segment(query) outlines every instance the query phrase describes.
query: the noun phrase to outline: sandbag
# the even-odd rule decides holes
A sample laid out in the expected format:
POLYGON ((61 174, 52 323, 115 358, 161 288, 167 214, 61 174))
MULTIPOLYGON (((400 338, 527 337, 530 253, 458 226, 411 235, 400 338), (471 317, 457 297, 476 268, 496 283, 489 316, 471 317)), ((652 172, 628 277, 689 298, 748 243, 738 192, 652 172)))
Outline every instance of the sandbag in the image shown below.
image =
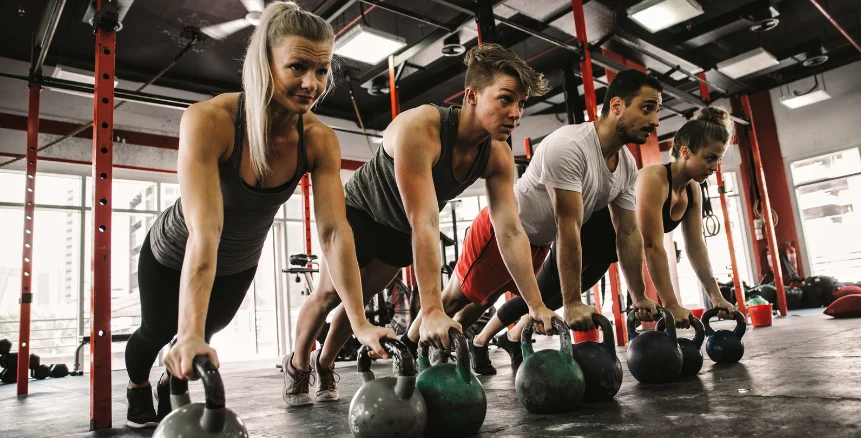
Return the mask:
POLYGON ((824 310, 824 314, 837 318, 861 317, 861 295, 853 295, 855 294, 842 297, 838 299, 824 310))

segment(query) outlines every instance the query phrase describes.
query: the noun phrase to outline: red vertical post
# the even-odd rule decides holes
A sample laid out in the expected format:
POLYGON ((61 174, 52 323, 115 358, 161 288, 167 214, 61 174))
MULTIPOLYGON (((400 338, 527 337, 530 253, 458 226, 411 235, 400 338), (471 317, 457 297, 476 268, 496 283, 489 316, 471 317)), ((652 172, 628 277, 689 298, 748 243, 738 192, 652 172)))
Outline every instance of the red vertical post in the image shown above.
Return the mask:
POLYGON ((397 88, 396 74, 394 62, 394 56, 390 55, 388 59, 389 85, 391 105, 392 117, 393 120, 400 113, 399 98, 397 88))
MULTIPOLYGON (((90 353, 91 357, 90 390, 91 403, 90 416, 90 430, 98 430, 111 428, 112 411, 111 402, 111 274, 112 194, 113 118, 116 34, 108 16, 102 18, 106 21, 96 29, 94 101, 93 166, 94 197, 93 202, 93 245, 91 297, 91 332, 90 353)), ((97 16, 109 10, 104 7, 108 0, 98 0, 96 6, 97 16)))
POLYGON ((526 158, 531 160, 533 153, 533 152, 530 139, 528 137, 524 139, 525 145, 525 150, 526 158))
POLYGON ((586 23, 582 0, 571 0, 575 24, 576 39, 581 45, 582 53, 580 60, 580 66, 584 88, 584 95, 586 107, 590 122, 597 120, 597 103, 591 63, 591 56, 586 31, 586 23))
POLYGON ((621 287, 618 267, 618 263, 613 263, 609 269, 612 300, 615 328, 616 340, 616 346, 623 346, 627 345, 627 334, 626 317, 622 315, 621 298, 621 287))
POLYGON ((305 242, 305 248, 306 254, 311 255, 312 253, 311 215, 311 202, 310 204, 311 189, 310 176, 306 173, 302 178, 300 182, 303 200, 303 218, 305 242))
POLYGON ((35 201, 35 186, 37 166, 38 133, 40 106, 40 97, 41 85, 31 82, 29 86, 29 99, 26 152, 25 214, 22 259, 22 270, 19 327, 17 378, 17 395, 23 395, 28 394, 30 337, 32 290, 32 269, 35 201))
MULTIPOLYGON (((730 219, 726 194, 722 173, 722 166, 719 165, 716 175, 718 189, 724 220, 724 230, 726 235, 730 257, 733 279, 736 292, 737 308, 742 314, 747 315, 746 306, 744 302, 745 297, 737 267, 737 262, 734 250, 734 245, 731 227, 730 226, 730 219)), ((710 102, 710 92, 707 84, 700 81, 699 85, 701 97, 705 102, 710 102)), ((704 72, 697 75, 702 79, 706 79, 704 72)))
POLYGON ((778 250, 778 245, 774 225, 771 214, 771 206, 768 195, 765 175, 763 169, 760 151, 757 139, 754 118, 751 110, 749 98, 746 94, 741 97, 741 102, 746 116, 750 122, 750 128, 749 137, 754 165, 754 171, 759 183, 761 203, 763 212, 762 217, 764 224, 771 260, 777 294, 778 304, 781 316, 787 316, 787 306, 782 275, 782 268, 778 250))

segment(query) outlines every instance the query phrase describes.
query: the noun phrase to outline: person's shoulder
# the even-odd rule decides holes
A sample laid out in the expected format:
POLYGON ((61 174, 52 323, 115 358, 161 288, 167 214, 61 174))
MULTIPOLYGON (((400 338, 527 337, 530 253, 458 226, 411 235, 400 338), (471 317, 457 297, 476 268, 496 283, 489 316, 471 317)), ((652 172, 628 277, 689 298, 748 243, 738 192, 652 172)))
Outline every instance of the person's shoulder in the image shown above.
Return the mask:
POLYGON ((441 115, 439 110, 432 105, 426 104, 408 110, 398 114, 393 121, 391 126, 397 129, 406 129, 412 132, 440 132, 440 127, 441 115))
POLYGON ((635 175, 637 179, 641 184, 645 184, 652 189, 658 189, 666 183, 666 169, 663 165, 659 164, 648 165, 637 171, 634 162, 635 175))
POLYGON ((337 136, 332 128, 324 122, 315 114, 311 112, 309 112, 303 115, 303 126, 305 138, 314 142, 325 140, 329 141, 333 140, 337 142, 337 136))
POLYGON ((597 137, 593 137, 594 131, 590 123, 575 125, 567 125, 559 128, 547 136, 541 143, 539 147, 547 148, 549 152, 556 156, 583 156, 589 153, 595 149, 595 141, 597 141, 597 137))
POLYGON ((192 104, 185 111, 183 115, 184 119, 199 123, 203 123, 215 126, 222 126, 226 123, 232 125, 236 119, 239 93, 224 93, 216 96, 210 99, 192 104))

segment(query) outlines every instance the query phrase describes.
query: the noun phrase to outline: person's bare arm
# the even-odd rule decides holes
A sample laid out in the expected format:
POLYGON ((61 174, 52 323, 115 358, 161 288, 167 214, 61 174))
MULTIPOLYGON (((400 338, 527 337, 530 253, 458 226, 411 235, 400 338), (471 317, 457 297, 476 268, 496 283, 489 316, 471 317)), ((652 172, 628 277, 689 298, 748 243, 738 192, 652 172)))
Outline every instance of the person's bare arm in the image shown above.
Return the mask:
MULTIPOLYGON (((642 283, 642 254, 645 254, 646 265, 651 279, 665 308, 672 312, 678 326, 687 326, 687 309, 682 308, 677 300, 671 280, 667 255, 664 245, 663 214, 662 209, 670 189, 666 184, 666 176, 656 171, 657 166, 650 166, 639 171, 635 189, 637 199, 635 228, 639 225, 638 237, 642 235, 638 251, 633 246, 629 252, 637 251, 639 261, 630 260, 631 270, 635 270, 633 264, 638 263, 636 271, 640 273, 639 278, 642 283), (684 317, 684 321, 679 320, 684 317)), ((635 306, 639 308, 647 307, 652 312, 650 316, 641 315, 644 320, 649 320, 659 318, 653 311, 652 301, 645 299, 644 293, 637 295, 632 287, 631 292, 637 302, 649 303, 647 306, 641 305, 635 306)), ((621 240, 616 240, 620 242, 619 251, 621 255, 620 260, 624 259, 625 252, 621 249, 621 240)))
POLYGON ((513 154, 505 142, 494 142, 486 173, 486 190, 490 220, 495 231, 497 243, 503 260, 521 295, 527 304, 530 316, 542 327, 536 327, 541 334, 552 329, 552 318, 561 318, 545 306, 538 288, 533 269, 530 244, 519 218, 517 203, 513 192, 514 180, 513 154))
POLYGON ((730 311, 730 317, 734 313, 735 307, 724 299, 714 277, 706 245, 703 236, 702 217, 701 213, 703 200, 698 185, 692 191, 694 198, 688 201, 693 203, 691 210, 683 217, 682 227, 688 259, 698 278, 710 297, 713 307, 724 307, 730 311))
POLYGON ((412 247, 422 309, 423 322, 420 331, 420 339, 438 348, 450 348, 450 342, 448 333, 450 328, 462 330, 459 324, 445 314, 442 303, 439 269, 441 262, 439 239, 439 208, 435 193, 432 169, 440 154, 439 113, 433 108, 420 107, 404 113, 387 130, 385 141, 394 148, 394 168, 397 185, 412 232, 412 247))
POLYGON ((313 166, 310 171, 318 236, 323 256, 328 263, 329 273, 357 339, 364 345, 371 347, 380 357, 388 357, 378 341, 384 337, 396 337, 391 329, 374 326, 366 320, 360 274, 358 267, 353 232, 347 220, 344 193, 340 175, 341 156, 337 136, 328 126, 315 126, 306 138, 313 148, 313 166))
POLYGON ((581 296, 582 250, 580 231, 582 227, 584 211, 582 193, 575 191, 570 191, 548 186, 548 191, 553 207, 557 226, 556 245, 557 264, 563 300, 563 310, 566 322, 572 330, 587 331, 594 329, 594 325, 591 314, 599 312, 593 307, 583 304, 581 296))
POLYGON ((181 204, 188 232, 188 238, 181 273, 179 293, 179 311, 177 341, 165 359, 165 363, 170 373, 182 379, 192 377, 192 359, 199 354, 206 354, 218 366, 217 354, 205 342, 205 325, 211 292, 216 270, 217 254, 223 223, 223 202, 219 180, 218 164, 232 140, 232 131, 233 121, 229 112, 209 102, 191 105, 183 115, 180 128, 180 142, 178 156, 178 176, 181 194, 181 204))

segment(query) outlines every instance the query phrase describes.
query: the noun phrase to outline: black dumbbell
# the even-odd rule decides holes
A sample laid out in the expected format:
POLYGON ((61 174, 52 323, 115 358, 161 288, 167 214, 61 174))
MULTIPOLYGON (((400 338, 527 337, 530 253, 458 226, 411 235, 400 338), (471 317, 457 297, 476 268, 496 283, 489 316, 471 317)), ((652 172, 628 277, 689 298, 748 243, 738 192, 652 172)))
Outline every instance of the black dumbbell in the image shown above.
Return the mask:
POLYGON ((7 353, 2 359, 2 367, 4 368, 0 374, 0 381, 7 384, 17 383, 17 353, 7 353))
POLYGON ((55 378, 61 378, 65 377, 69 374, 69 370, 66 364, 52 364, 50 367, 50 377, 55 378))
POLYGON ((38 368, 41 364, 40 356, 34 354, 30 354, 29 369, 33 370, 34 369, 38 368))
POLYGON ((31 369, 30 373, 32 378, 39 380, 44 380, 50 376, 51 370, 49 366, 40 364, 36 367, 31 369))
POLYGON ((12 345, 12 343, 7 339, 4 339, 0 340, 0 360, 1 360, 10 352, 12 345))

